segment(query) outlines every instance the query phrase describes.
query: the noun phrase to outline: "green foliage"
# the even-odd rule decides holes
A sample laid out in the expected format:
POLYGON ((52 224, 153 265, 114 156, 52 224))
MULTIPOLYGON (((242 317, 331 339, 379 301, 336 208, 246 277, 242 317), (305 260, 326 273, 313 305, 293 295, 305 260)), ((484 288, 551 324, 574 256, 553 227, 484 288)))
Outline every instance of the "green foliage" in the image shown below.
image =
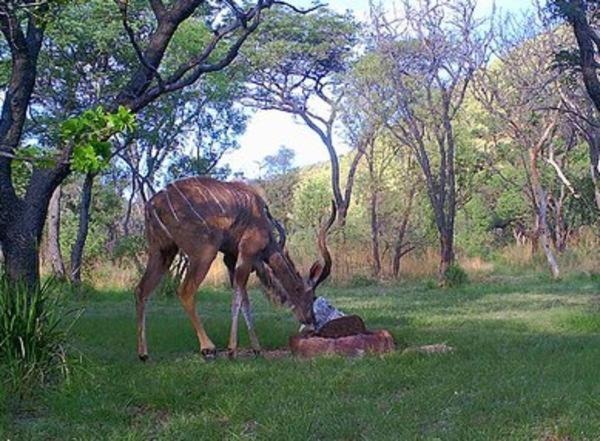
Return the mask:
POLYGON ((467 273, 456 263, 449 266, 446 270, 444 274, 444 284, 446 287, 453 288, 460 287, 466 285, 469 281, 467 273))
POLYGON ((489 207, 482 195, 476 194, 471 199, 457 215, 456 228, 456 245, 469 256, 483 255, 487 255, 494 244, 494 240, 491 223, 492 219, 492 215, 489 210, 489 207))
POLYGON ((181 278, 179 275, 169 271, 163 277, 158 287, 157 287, 155 295, 160 298, 171 298, 176 297, 177 290, 181 283, 181 278))
POLYGON ((116 259, 130 259, 136 256, 145 251, 147 246, 145 237, 141 235, 130 235, 120 239, 115 246, 113 250, 113 257, 116 259))
MULTIPOLYGON (((104 176, 100 176, 98 180, 100 185, 94 185, 93 190, 88 233, 84 251, 84 270, 88 269, 99 259, 106 260, 107 256, 112 257, 107 249, 111 241, 115 239, 114 234, 122 220, 124 201, 117 192, 117 188, 104 176)), ((77 176, 63 186, 60 244, 63 251, 67 250, 67 256, 76 239, 79 223, 79 211, 83 176, 77 176)), ((129 239, 125 238, 121 239, 127 243, 126 247, 134 247, 134 242, 140 242, 139 237, 129 239)), ((119 240, 114 248, 117 249, 121 240, 119 240)))
POLYGON ((309 78, 316 78, 327 72, 342 72, 345 68, 346 58, 356 41, 358 26, 351 15, 343 15, 326 8, 322 8, 299 19, 297 14, 284 9, 275 9, 267 12, 265 20, 256 34, 251 37, 255 43, 247 47, 252 49, 246 52, 252 66, 260 70, 271 69, 271 73, 280 74, 282 78, 287 75, 303 75, 307 73, 309 78))
POLYGON ((135 126, 135 116, 126 108, 121 105, 115 113, 107 113, 101 105, 94 109, 86 110, 79 116, 68 119, 61 126, 61 137, 63 142, 73 145, 72 164, 73 169, 82 172, 89 172, 96 173, 106 168, 109 164, 112 143, 107 140, 114 135, 121 133, 127 130, 133 130, 135 126))
POLYGON ((330 209, 332 196, 330 186, 329 178, 327 169, 319 169, 299 181, 295 190, 293 204, 293 222, 295 227, 300 228, 314 228, 318 226, 323 216, 327 215, 330 209))
POLYGON ((2 382, 12 390, 21 394, 26 394, 32 391, 34 387, 47 385, 59 379, 68 379, 72 364, 66 352, 68 331, 77 318, 69 320, 70 313, 65 311, 53 281, 48 281, 39 287, 33 290, 23 284, 11 282, 4 278, 0 282, 0 359, 1 365, 0 370, 3 374, 2 382))

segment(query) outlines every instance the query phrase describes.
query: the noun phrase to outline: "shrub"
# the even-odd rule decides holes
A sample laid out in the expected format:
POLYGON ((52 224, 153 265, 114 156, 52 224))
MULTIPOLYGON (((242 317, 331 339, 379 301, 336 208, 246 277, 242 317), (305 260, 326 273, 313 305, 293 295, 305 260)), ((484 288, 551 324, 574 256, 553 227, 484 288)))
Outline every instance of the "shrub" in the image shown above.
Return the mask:
POLYGON ((349 287, 358 288, 368 287, 373 286, 378 284, 378 281, 374 278, 368 276, 362 275, 353 275, 351 279, 348 284, 349 287))
POLYGON ((464 285, 468 283, 468 276, 466 272, 460 266, 456 264, 451 264, 446 270, 444 274, 444 282, 445 286, 450 287, 458 287, 464 285))
POLYGON ((159 285, 156 290, 156 296, 159 297, 171 298, 176 297, 177 290, 181 282, 181 276, 174 272, 168 271, 163 277, 159 285))
POLYGON ((21 395, 25 394, 33 387, 68 378, 72 364, 65 353, 68 332, 78 316, 77 314, 68 324, 66 318, 75 312, 65 312, 59 297, 56 293, 56 285, 54 281, 48 281, 33 290, 23 284, 12 282, 1 276, 0 281, 0 358, 1 370, 5 371, 0 382, 5 382, 8 387, 21 395))

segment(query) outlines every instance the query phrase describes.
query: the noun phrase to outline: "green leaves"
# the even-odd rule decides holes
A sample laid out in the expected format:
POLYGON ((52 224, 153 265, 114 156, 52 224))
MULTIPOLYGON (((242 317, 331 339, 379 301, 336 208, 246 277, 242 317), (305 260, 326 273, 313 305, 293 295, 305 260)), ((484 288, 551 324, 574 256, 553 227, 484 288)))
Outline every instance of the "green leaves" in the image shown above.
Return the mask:
POLYGON ((35 145, 28 145, 30 146, 23 147, 19 149, 15 152, 15 161, 28 162, 35 162, 36 165, 40 167, 51 167, 56 163, 53 157, 48 155, 48 152, 35 145))
POLYGON ((112 136, 135 129, 135 117, 127 108, 120 106, 115 113, 107 113, 101 105, 96 108, 85 111, 79 116, 69 119, 62 123, 60 132, 62 140, 73 145, 71 164, 74 170, 82 172, 98 172, 107 167, 110 159, 112 144, 109 140, 112 136))

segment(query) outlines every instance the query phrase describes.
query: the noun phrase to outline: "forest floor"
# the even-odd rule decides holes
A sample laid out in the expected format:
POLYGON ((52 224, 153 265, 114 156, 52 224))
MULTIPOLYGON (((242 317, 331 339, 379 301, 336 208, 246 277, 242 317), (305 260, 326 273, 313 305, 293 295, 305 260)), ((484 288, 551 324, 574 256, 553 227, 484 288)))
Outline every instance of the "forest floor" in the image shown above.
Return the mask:
MULTIPOLYGON (((302 361, 288 357, 206 361, 199 356, 194 333, 176 298, 154 298, 150 304, 148 318, 150 362, 139 363, 135 351, 135 325, 131 292, 93 292, 68 306, 85 309, 72 334, 73 349, 84 358, 68 384, 38 391, 32 399, 17 403, 4 396, 4 417, 0 416, 0 439, 22 440, 31 439, 197 440, 202 439, 345 440, 600 440, 600 278, 584 275, 553 282, 537 275, 497 276, 456 289, 441 290, 423 282, 407 282, 392 286, 324 288, 320 292, 345 312, 362 315, 369 327, 390 329, 399 349, 390 355, 348 359, 333 357, 302 361), (455 348, 451 353, 421 354, 403 348, 442 343, 455 348)), ((252 294, 259 338, 266 349, 282 349, 298 327, 289 311, 270 306, 258 292, 252 294)), ((227 345, 230 291, 205 288, 198 294, 198 308, 213 341, 222 349, 227 345)), ((248 347, 243 321, 241 346, 248 347)))

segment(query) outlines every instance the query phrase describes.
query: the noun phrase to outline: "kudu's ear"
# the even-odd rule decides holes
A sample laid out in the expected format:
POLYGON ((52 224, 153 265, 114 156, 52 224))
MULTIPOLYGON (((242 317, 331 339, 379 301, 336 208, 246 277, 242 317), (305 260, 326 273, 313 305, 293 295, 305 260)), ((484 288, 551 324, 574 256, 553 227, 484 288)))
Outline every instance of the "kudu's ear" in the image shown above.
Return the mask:
POLYGON ((311 267, 309 272, 308 281, 309 285, 314 288, 317 284, 323 273, 324 267, 324 266, 321 262, 317 261, 311 267))

